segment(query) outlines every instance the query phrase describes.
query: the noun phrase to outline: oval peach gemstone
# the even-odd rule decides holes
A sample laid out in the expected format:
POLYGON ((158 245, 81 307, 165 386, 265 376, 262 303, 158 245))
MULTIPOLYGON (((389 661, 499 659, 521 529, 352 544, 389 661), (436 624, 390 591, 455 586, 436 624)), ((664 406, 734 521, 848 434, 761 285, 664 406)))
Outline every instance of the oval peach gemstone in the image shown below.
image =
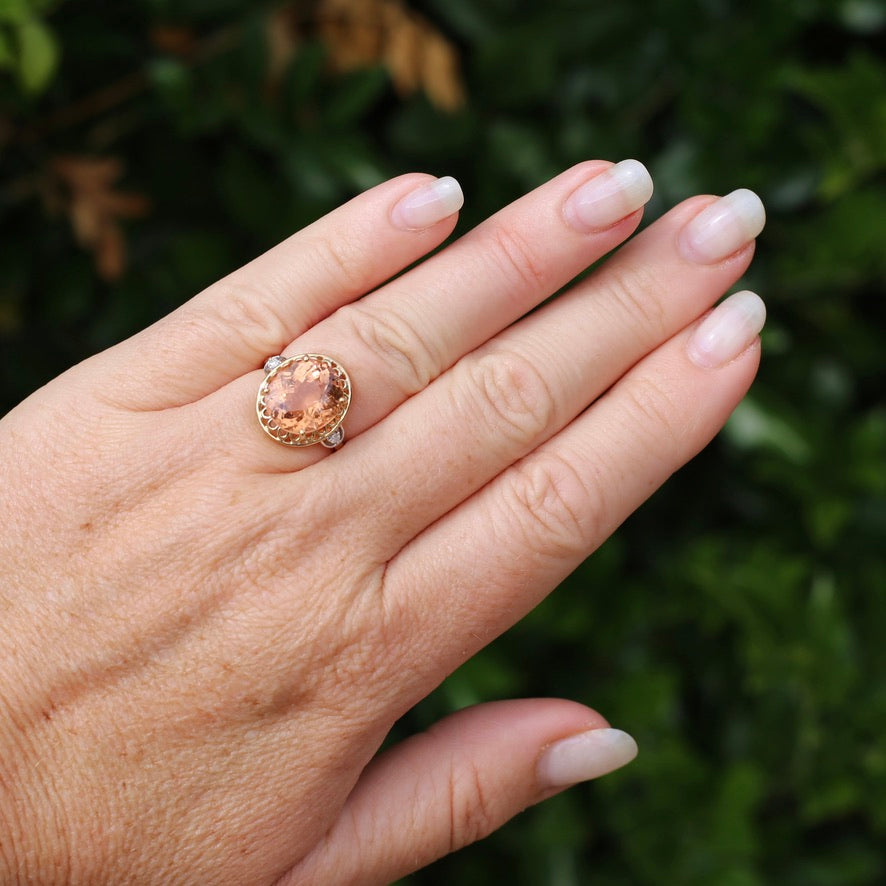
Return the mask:
POLYGON ((286 363, 270 374, 262 400, 263 412, 267 419, 264 423, 273 436, 286 442, 304 445, 321 441, 340 424, 349 405, 350 387, 346 374, 332 361, 310 356, 303 356, 290 363, 286 363))

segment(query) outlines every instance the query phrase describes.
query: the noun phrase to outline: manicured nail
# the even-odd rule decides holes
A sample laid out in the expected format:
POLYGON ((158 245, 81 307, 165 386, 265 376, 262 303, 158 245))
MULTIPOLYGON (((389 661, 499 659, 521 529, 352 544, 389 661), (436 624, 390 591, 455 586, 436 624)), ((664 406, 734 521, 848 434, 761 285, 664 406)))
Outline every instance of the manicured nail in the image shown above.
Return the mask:
POLYGON ((741 291, 730 296, 718 305, 699 325, 692 334, 687 347, 690 360, 704 368, 713 368, 725 365, 743 353, 756 339, 765 324, 766 308, 761 298, 753 292, 741 291))
POLYGON ((711 264, 723 260, 757 237, 763 229, 766 219, 763 203, 754 192, 746 189, 739 189, 719 199, 704 209, 687 224, 679 236, 680 247, 685 257, 692 261, 704 264, 711 264))
POLYGON ((601 728, 578 734, 562 740, 547 748, 539 760, 537 771, 540 784, 548 788, 562 787, 593 779, 613 771, 632 761, 638 753, 637 743, 629 734, 617 729, 601 728))
POLYGON ((459 184, 454 178, 447 176, 421 186, 404 197, 395 205, 391 212, 391 220, 396 227, 405 230, 423 230, 450 216, 461 208, 464 202, 463 193, 459 184))
POLYGON ((652 178, 644 165, 636 160, 628 159, 618 163, 579 187, 565 202, 563 212, 570 226, 583 233, 598 231, 612 226, 647 203, 654 192, 652 178))

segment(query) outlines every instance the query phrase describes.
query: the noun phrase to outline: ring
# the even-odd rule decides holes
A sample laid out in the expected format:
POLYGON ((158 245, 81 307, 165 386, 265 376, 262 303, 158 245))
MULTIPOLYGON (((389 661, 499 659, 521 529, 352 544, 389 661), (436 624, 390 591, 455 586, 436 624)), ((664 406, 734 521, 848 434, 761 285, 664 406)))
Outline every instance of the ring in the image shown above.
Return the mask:
POLYGON ((259 422, 266 433, 281 444, 300 447, 320 443, 327 448, 336 449, 344 443, 344 430, 341 426, 351 402, 351 386, 349 377, 343 366, 328 356, 317 354, 300 354, 291 357, 273 356, 266 361, 263 368, 266 376, 259 389, 256 406, 259 422))

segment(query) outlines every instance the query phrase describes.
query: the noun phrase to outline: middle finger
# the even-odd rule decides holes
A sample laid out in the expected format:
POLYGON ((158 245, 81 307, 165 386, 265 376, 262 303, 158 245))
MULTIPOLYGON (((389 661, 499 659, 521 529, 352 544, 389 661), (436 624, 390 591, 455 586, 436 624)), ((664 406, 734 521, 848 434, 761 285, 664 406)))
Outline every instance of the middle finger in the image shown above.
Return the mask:
MULTIPOLYGON (((640 162, 629 160, 615 165, 598 160, 578 165, 499 212, 446 249, 374 293, 343 308, 298 338, 283 354, 324 353, 345 364, 353 382, 354 399, 344 426, 350 439, 362 433, 468 353, 526 313, 631 234, 641 219, 640 209, 652 194, 652 180, 640 162)), ((200 406, 226 422, 221 436, 227 453, 235 440, 237 460, 258 472, 299 470, 323 456, 322 446, 298 450, 281 447, 261 432, 248 403, 258 389, 262 374, 252 372, 206 400, 200 406), (237 407, 218 409, 217 396, 237 407)))

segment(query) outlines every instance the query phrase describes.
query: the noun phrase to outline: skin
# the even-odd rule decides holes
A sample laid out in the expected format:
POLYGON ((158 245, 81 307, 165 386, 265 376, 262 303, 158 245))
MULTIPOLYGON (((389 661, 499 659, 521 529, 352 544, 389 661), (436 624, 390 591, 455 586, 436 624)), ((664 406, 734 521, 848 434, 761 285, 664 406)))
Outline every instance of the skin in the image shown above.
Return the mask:
POLYGON ((605 723, 599 714, 571 701, 542 699, 495 703, 462 711, 379 757, 375 753, 393 722, 464 661, 536 605, 672 473, 708 443, 743 396, 758 366, 758 343, 721 368, 702 369, 687 358, 686 341, 697 321, 746 270, 754 244, 713 265, 693 263, 678 252, 678 233, 713 197, 693 197, 646 229, 572 290, 529 316, 523 315, 633 234, 639 211, 603 232, 580 233, 567 225, 561 207, 572 190, 610 165, 594 161, 575 167, 515 203, 403 276, 384 282, 440 244, 454 229, 454 216, 420 232, 392 226, 391 208, 428 176, 402 176, 360 196, 205 291, 153 327, 70 370, 25 401, 0 424, 0 881, 34 883, 383 884, 487 834, 555 789, 539 783, 535 763, 546 744, 605 723), (347 365, 355 391, 342 450, 283 448, 259 430, 253 405, 267 355, 324 352, 347 365))

